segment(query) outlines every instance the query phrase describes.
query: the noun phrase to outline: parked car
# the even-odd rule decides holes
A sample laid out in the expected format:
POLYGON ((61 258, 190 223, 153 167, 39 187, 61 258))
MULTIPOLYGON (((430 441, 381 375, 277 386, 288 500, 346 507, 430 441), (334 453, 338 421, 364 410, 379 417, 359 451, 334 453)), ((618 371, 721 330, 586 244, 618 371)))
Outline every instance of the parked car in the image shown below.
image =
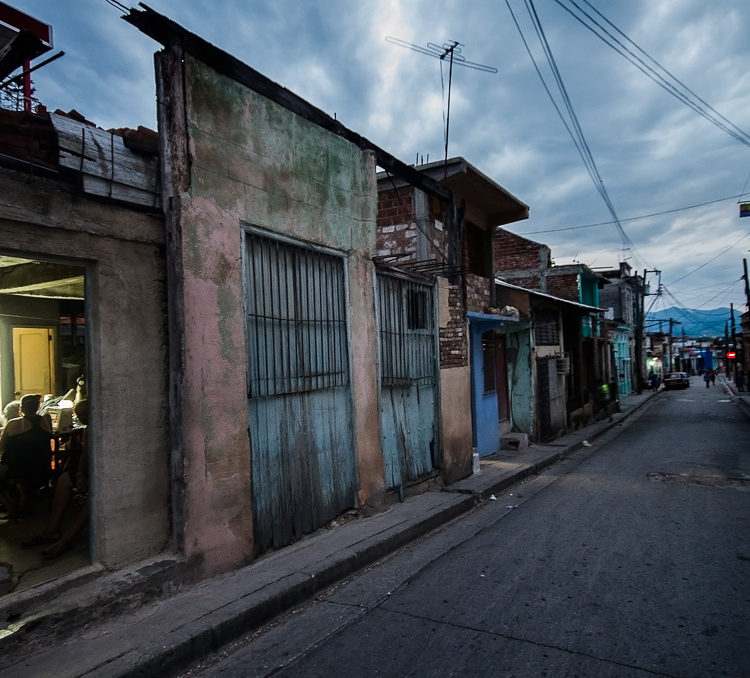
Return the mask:
POLYGON ((690 379, 688 374, 683 372, 674 372, 667 374, 663 382, 665 389, 671 389, 688 388, 690 385, 690 379))

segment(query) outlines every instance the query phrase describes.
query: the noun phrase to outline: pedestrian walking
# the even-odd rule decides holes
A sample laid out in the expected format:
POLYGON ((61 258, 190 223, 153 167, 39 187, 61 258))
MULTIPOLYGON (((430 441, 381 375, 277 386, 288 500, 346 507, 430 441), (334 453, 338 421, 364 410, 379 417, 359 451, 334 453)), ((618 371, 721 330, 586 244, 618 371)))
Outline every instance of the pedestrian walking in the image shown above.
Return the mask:
POLYGON ((705 381, 706 388, 708 388, 711 382, 711 372, 710 370, 706 370, 703 375, 704 383, 705 381))

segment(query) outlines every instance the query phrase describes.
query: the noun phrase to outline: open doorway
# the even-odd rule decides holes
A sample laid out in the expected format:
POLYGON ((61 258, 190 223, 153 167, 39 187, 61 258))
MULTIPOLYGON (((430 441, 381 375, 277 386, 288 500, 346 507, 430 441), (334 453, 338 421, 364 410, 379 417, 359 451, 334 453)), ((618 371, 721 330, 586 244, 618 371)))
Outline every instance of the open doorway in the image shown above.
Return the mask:
POLYGON ((0 426, 8 428, 0 438, 0 452, 23 447, 19 433, 25 433, 32 420, 11 421, 22 415, 13 408, 25 395, 39 394, 41 420, 33 419, 43 430, 49 428, 49 464, 42 477, 36 473, 34 481, 19 481, 9 469, 14 467, 13 462, 0 464, 0 495, 5 498, 0 505, 0 595, 21 591, 90 564, 90 551, 87 531, 88 503, 87 463, 84 406, 78 404, 86 400, 87 352, 85 267, 74 264, 0 254, 0 413, 0 426), (63 548, 54 546, 64 541, 63 548))

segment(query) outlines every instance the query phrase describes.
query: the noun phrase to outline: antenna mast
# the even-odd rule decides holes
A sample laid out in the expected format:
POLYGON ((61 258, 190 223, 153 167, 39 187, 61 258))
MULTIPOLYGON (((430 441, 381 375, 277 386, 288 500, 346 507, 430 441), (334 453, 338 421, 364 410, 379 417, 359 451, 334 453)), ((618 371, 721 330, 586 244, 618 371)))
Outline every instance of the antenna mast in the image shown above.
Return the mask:
POLYGON ((469 61, 461 54, 461 43, 454 40, 438 45, 429 41, 425 47, 407 42, 391 36, 386 36, 385 40, 393 44, 410 49, 417 52, 440 59, 442 63, 448 58, 449 68, 447 108, 444 138, 445 136, 444 162, 447 170, 449 135, 452 74, 454 64, 490 73, 497 73, 498 69, 493 67, 469 61))

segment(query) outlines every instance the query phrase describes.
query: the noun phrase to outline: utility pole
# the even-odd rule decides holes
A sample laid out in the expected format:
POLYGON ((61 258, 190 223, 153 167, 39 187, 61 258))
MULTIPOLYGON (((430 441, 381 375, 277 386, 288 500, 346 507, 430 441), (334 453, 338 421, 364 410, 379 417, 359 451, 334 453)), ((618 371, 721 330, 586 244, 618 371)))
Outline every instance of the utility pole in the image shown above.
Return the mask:
MULTIPOLYGON (((645 334, 645 296, 649 295, 647 291, 646 275, 650 272, 660 275, 661 271, 656 269, 652 270, 644 269, 642 281, 640 288, 641 293, 636 305, 637 313, 635 333, 635 357, 634 364, 636 388, 638 394, 642 394, 644 378, 643 341, 645 334)), ((660 294, 661 290, 661 284, 659 284, 659 288, 656 294, 660 294)))
POLYGON ((668 351, 668 370, 673 372, 673 356, 672 345, 673 325, 680 325, 682 322, 670 318, 669 321, 668 351))
POLYGON ((726 376, 729 377, 729 361, 726 355, 729 349, 729 345, 728 324, 729 323, 725 322, 724 337, 724 357, 725 363, 724 367, 726 376))
POLYGON ((634 365, 635 375, 635 381, 637 394, 642 394, 642 366, 641 368, 643 349, 643 339, 645 331, 644 306, 644 302, 646 289, 646 271, 644 270, 642 285, 635 287, 640 287, 640 298, 636 300, 635 356, 634 365))
MULTIPOLYGON (((730 302, 730 316, 731 330, 730 341, 731 351, 736 355, 736 328, 734 314, 733 303, 730 302)), ((734 368, 734 364, 735 360, 727 358, 727 371, 731 379, 735 379, 734 368)))

